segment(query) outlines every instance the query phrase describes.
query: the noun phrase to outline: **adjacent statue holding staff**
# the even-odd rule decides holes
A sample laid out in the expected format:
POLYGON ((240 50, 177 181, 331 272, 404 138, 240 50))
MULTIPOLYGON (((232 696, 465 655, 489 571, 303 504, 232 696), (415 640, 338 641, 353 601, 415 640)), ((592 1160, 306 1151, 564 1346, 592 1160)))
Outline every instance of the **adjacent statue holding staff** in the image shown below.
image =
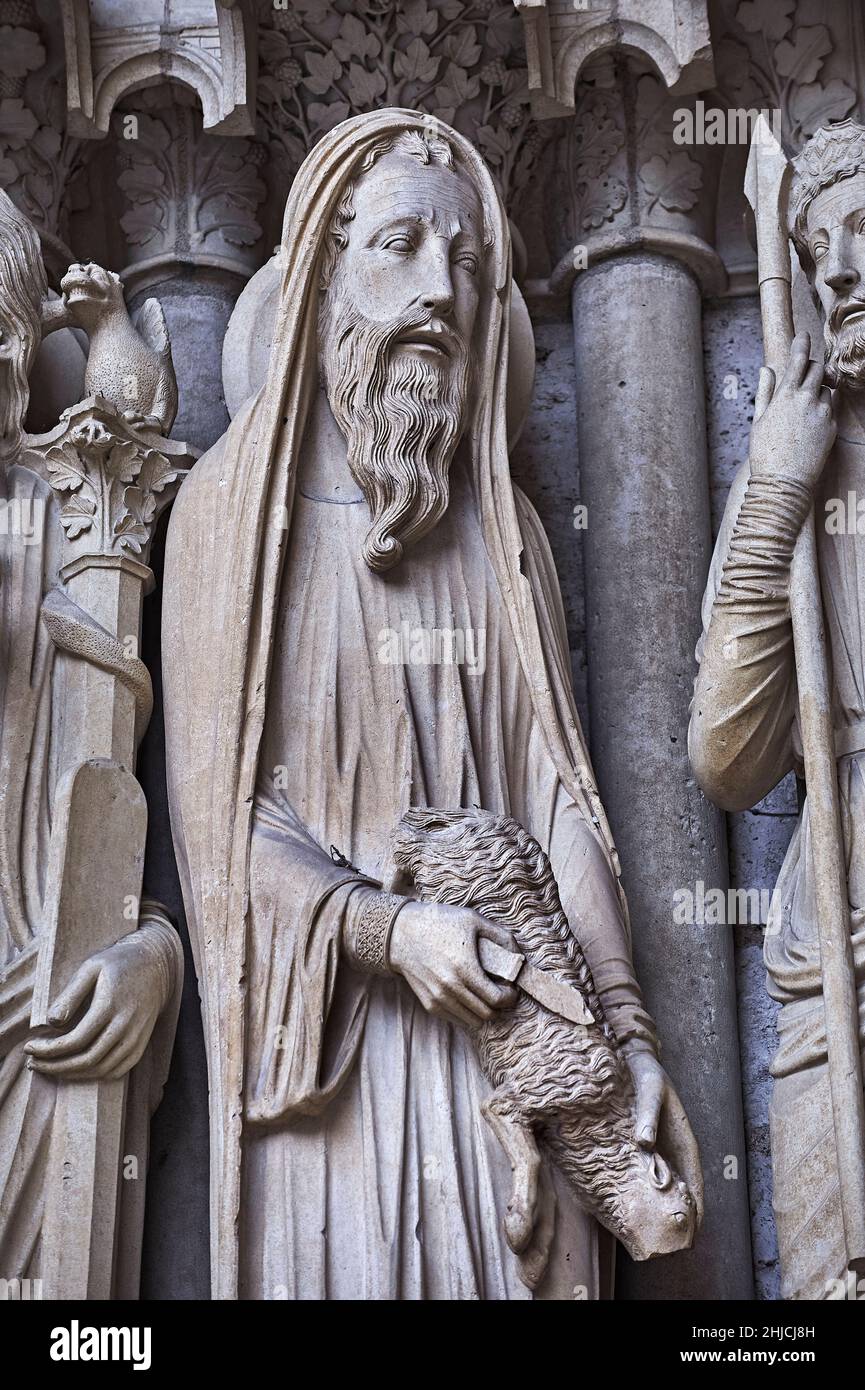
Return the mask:
MULTIPOLYGON (((705 595, 689 747, 697 778, 707 795, 730 811, 752 807, 791 770, 806 774, 808 796, 778 882, 764 945, 770 992, 781 1003, 771 1116, 774 1197, 785 1298, 813 1299, 836 1296, 847 1271, 861 1262, 863 1172, 861 1070, 863 983, 865 956, 865 548, 849 500, 865 490, 865 128, 850 121, 816 132, 793 163, 787 227, 825 321, 823 352, 803 333, 779 356, 790 271, 762 272, 772 253, 772 220, 757 218, 767 359, 777 368, 761 372, 748 458, 731 489, 705 595), (839 498, 853 522, 838 526, 839 498), (826 672, 819 673, 823 631, 826 639, 826 672), (816 547, 810 537, 814 508, 816 547)), ((787 228, 776 219, 785 256, 787 228)))

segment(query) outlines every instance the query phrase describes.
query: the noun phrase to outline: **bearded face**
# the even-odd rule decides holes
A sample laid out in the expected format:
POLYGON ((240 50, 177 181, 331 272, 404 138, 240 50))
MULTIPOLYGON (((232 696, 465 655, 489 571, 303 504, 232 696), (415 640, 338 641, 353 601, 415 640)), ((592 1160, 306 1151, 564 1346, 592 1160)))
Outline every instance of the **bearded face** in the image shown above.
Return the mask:
POLYGON ((0 298, 0 458, 6 459, 15 455, 19 449, 24 419, 29 401, 28 372, 31 354, 21 339, 18 326, 14 323, 0 298))
POLYGON ((826 366, 828 379, 832 384, 856 391, 865 390, 865 301, 853 298, 839 304, 834 314, 830 316, 825 328, 826 366))
POLYGON ((449 502, 449 467, 467 422, 470 400, 472 335, 477 310, 483 246, 482 215, 475 188, 448 163, 423 162, 428 153, 417 136, 406 147, 387 153, 353 185, 347 236, 321 302, 319 332, 321 371, 331 410, 345 438, 350 470, 369 507, 372 522, 362 550, 366 563, 379 574, 398 564, 405 547, 427 534, 443 516, 449 502))
POLYGON ((826 377, 830 383, 857 392, 865 389, 865 239, 862 234, 865 224, 865 176, 855 173, 837 180, 816 194, 807 210, 807 245, 814 268, 813 286, 825 316, 826 377))
POLYGON ((322 366, 330 407, 347 443, 347 464, 370 509, 371 525, 363 547, 364 560, 375 572, 383 572, 399 562, 405 547, 428 533, 444 515, 449 501, 449 467, 464 427, 470 376, 468 347, 456 331, 432 320, 428 311, 412 307, 384 323, 369 321, 352 302, 339 272, 323 301, 320 330, 322 366), (425 333, 436 343, 428 352, 411 350, 413 342, 420 344, 425 333))

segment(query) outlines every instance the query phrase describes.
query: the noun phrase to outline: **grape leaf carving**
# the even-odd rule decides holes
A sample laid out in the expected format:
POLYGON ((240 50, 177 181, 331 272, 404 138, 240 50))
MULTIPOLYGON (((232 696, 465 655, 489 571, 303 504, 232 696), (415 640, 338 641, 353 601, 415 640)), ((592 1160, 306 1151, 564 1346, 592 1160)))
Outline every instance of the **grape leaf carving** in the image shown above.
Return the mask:
POLYGON ((275 10, 270 0, 259 0, 259 116, 274 164, 290 181, 309 149, 327 130, 356 113, 389 105, 423 110, 456 127, 483 146, 505 198, 519 198, 532 176, 533 158, 550 133, 532 121, 521 22, 511 0, 366 0, 362 7, 343 0, 320 5, 316 0, 301 0, 285 10, 275 10))
POLYGON ((659 202, 667 211, 688 212, 696 203, 702 183, 702 171, 699 163, 684 151, 678 151, 666 158, 658 153, 640 167, 639 174, 644 187, 650 196, 649 211, 659 202))

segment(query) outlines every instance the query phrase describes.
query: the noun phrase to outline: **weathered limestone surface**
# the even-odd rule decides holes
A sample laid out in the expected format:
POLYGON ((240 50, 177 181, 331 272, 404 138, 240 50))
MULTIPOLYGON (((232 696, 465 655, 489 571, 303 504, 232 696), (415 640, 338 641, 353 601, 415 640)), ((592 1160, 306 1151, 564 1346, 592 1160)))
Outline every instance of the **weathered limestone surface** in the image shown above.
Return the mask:
MULTIPOLYGON (((144 0, 133 16, 126 0, 0 0, 0 184, 39 232, 49 283, 43 345, 29 372, 28 435, 51 435, 64 409, 99 391, 123 413, 148 402, 130 362, 91 362, 81 320, 61 329, 61 280, 71 264, 93 258, 119 276, 133 320, 151 299, 139 336, 158 355, 162 319, 172 344, 179 403, 172 438, 205 452, 228 430, 221 356, 234 301, 278 243, 286 195, 308 152, 340 120, 389 105, 419 109, 468 136, 492 170, 512 224, 515 274, 533 314, 537 371, 530 412, 510 465, 547 533, 564 602, 570 676, 622 861, 632 912, 637 968, 665 1042, 664 1057, 699 1132, 709 1195, 707 1220, 694 1253, 634 1268, 620 1260, 620 1297, 733 1297, 753 1286, 759 1298, 781 1297, 769 1138, 770 1062, 778 1046, 778 1006, 766 993, 763 925, 672 926, 672 894, 697 882, 767 895, 773 889, 799 813, 791 776, 749 811, 718 815, 697 792, 683 756, 706 546, 718 532, 735 473, 746 458, 762 349, 753 242, 744 215, 745 145, 672 145, 674 111, 705 104, 777 110, 786 146, 797 151, 819 124, 865 114, 865 21, 855 0, 753 5, 744 0, 594 0, 584 12, 567 0, 309 1, 278 10, 268 0, 196 1, 197 28, 189 25, 190 6, 144 0), (724 1155, 740 1160, 736 1178, 722 1176, 724 1155)), ((164 1100, 153 1118, 140 1286, 145 1297, 207 1297, 210 1289, 207 1073, 200 1004, 169 824, 160 651, 165 519, 149 518, 155 588, 142 602, 141 654, 153 680, 154 709, 135 767, 149 806, 143 889, 161 904, 156 935, 177 926, 185 962, 180 1013, 164 1100)), ((99 701, 79 730, 52 692, 61 760, 99 735, 115 742, 135 703, 130 691, 68 653, 57 652, 56 671, 99 701)), ((96 596, 104 614, 137 638, 137 577, 126 570, 109 580, 71 574, 68 592, 96 596)), ((143 1184, 129 1213, 128 1263, 110 1272, 117 1290, 136 1282, 143 1184)), ((0 581, 1 642, 28 640, 5 568, 0 581)), ((51 534, 59 545, 78 502, 73 488, 50 500, 51 534)), ((797 323, 821 334, 802 274, 793 286, 797 323)), ((176 1000, 171 996, 148 1051, 159 1074, 176 1000)), ((21 1233, 15 1214, 0 1231, 0 1256, 21 1233)), ((171 981, 178 983, 180 958, 171 939, 171 981)), ((171 411, 137 412, 165 424, 171 411)), ((157 919, 141 915, 142 939, 157 919)), ((147 1154, 140 1124, 134 1152, 147 1154)))
POLYGON ((198 469, 170 523, 163 610, 169 788, 174 831, 205 1009, 211 1110, 211 1271, 215 1297, 559 1298, 604 1293, 610 1268, 591 1221, 613 1230, 636 1260, 689 1248, 703 1188, 693 1138, 672 1084, 657 1063, 654 1027, 639 998, 613 850, 576 718, 551 559, 534 514, 510 487, 506 427, 510 372, 526 368, 501 353, 511 289, 508 233, 487 169, 462 136, 412 113, 386 110, 339 127, 307 157, 285 210, 279 307, 265 385, 198 469), (418 632, 456 621, 463 636, 482 634, 486 659, 455 686, 437 662, 382 655, 382 639, 410 617, 418 632), (554 871, 573 927, 565 958, 551 937, 554 871), (526 912, 490 874, 489 855, 509 853, 526 912), (550 1116, 553 1170, 535 1149, 534 1124, 550 1116), (501 1149, 477 1141, 476 1107, 501 1149), (598 1087, 591 1131, 580 1122, 581 1108, 598 1087), (532 965, 503 968, 516 943, 532 965), (392 1213, 390 1239, 381 1245, 380 1211, 392 1213), (532 997, 551 1010, 540 1029, 532 997), (517 1000, 494 979, 517 980, 517 1000), (415 1117, 406 1133, 390 1111, 415 1117), (326 694, 351 689, 350 703, 326 694))
POLYGON ((862 941, 858 889, 862 658, 856 496, 865 439, 861 403, 865 343, 861 290, 865 269, 858 233, 865 203, 865 126, 851 120, 816 130, 793 161, 792 172, 777 140, 752 145, 749 199, 755 210, 764 351, 772 370, 761 372, 746 462, 737 471, 722 521, 704 600, 699 667, 688 744, 699 783, 717 803, 731 810, 746 809, 777 788, 789 771, 804 775, 806 796, 772 901, 764 947, 770 990, 778 1002, 778 1048, 771 1065, 770 1142, 782 1296, 801 1300, 845 1297, 847 1271, 858 1268, 865 1249, 865 1110, 861 1066, 860 992, 862 941), (824 338, 795 335, 788 234, 825 320, 824 338))
MULTIPOLYGON (((688 269, 659 256, 625 256, 604 262, 578 277, 574 289, 575 359, 590 366, 577 380, 582 485, 590 516, 586 539, 586 600, 589 641, 589 699, 593 755, 614 821, 633 909, 635 953, 657 1010, 664 1014, 665 1060, 694 1113, 710 1198, 705 1235, 715 1253, 709 1269, 697 1251, 654 1276, 672 1297, 751 1296, 745 1185, 726 1181, 723 1162, 731 1154, 744 1166, 735 1012, 732 939, 723 929, 673 923, 673 893, 702 881, 713 887, 726 885, 727 863, 723 820, 703 798, 691 779, 682 732, 691 694, 696 611, 710 548, 708 474, 705 466, 700 290, 688 269), (629 814, 633 804, 665 806, 661 819, 629 814), (610 553, 621 557, 615 566, 601 562, 610 553)), ((649 1286, 636 1270, 625 1270, 627 1284, 646 1293, 649 1286)))
MULTIPOLYGON (((759 1298, 773 1299, 779 1296, 777 1240, 773 1215, 768 1113, 770 1093, 769 1065, 777 1046, 776 1018, 777 1006, 767 993, 763 948, 763 925, 751 923, 735 926, 736 978, 743 1099, 748 1157, 747 1178, 750 1198, 755 1290, 759 1298)), ((733 477, 746 457, 762 351, 759 306, 755 297, 747 296, 722 302, 716 301, 705 304, 703 318, 712 534, 716 537, 733 477)), ((772 892, 797 816, 795 779, 791 777, 753 810, 726 816, 730 864, 730 888, 772 892)))
POLYGON ((570 321, 546 317, 535 324, 537 369, 531 408, 526 425, 511 458, 513 478, 526 493, 536 509, 551 543, 564 602, 575 696, 584 728, 588 725, 584 583, 585 529, 576 525, 580 518, 574 512, 581 502, 580 466, 573 447, 576 418, 574 344, 570 321))
MULTIPOLYGON (((151 1112, 158 1102, 169 1066, 182 978, 180 943, 162 908, 141 893, 148 808, 133 773, 137 748, 152 711, 152 680, 139 656, 142 595, 154 578, 147 564, 154 525, 193 461, 184 445, 161 437, 168 418, 156 418, 138 389, 148 378, 150 343, 129 323, 115 276, 90 265, 85 292, 77 265, 62 300, 49 299, 39 237, 5 193, 0 194, 0 327, 2 331, 2 652, 3 873, 0 877, 3 991, 0 1257, 5 1289, 32 1280, 47 1298, 137 1298, 151 1112), (39 435, 25 435, 30 373, 43 335, 65 325, 84 301, 93 308, 86 321, 92 394, 69 406, 52 429, 39 435), (90 304, 95 284, 111 292, 90 304), (112 392, 113 383, 129 384, 130 394, 112 392)), ((170 344, 163 332, 159 360, 163 382, 173 384, 170 344)), ((68 360, 61 356, 60 389, 69 385, 68 360)))

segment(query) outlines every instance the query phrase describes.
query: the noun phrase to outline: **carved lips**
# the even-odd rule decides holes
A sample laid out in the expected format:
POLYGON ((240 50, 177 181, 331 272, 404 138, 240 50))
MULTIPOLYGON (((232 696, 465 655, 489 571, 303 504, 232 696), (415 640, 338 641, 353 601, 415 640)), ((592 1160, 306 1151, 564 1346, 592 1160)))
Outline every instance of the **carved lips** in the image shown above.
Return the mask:
POLYGON ((405 329, 395 340, 395 344, 421 352, 425 355, 451 357, 456 349, 453 334, 444 326, 433 321, 428 326, 405 329))
POLYGON ((836 333, 843 324, 865 318, 865 302, 855 299, 838 306, 831 312, 831 326, 836 333))

